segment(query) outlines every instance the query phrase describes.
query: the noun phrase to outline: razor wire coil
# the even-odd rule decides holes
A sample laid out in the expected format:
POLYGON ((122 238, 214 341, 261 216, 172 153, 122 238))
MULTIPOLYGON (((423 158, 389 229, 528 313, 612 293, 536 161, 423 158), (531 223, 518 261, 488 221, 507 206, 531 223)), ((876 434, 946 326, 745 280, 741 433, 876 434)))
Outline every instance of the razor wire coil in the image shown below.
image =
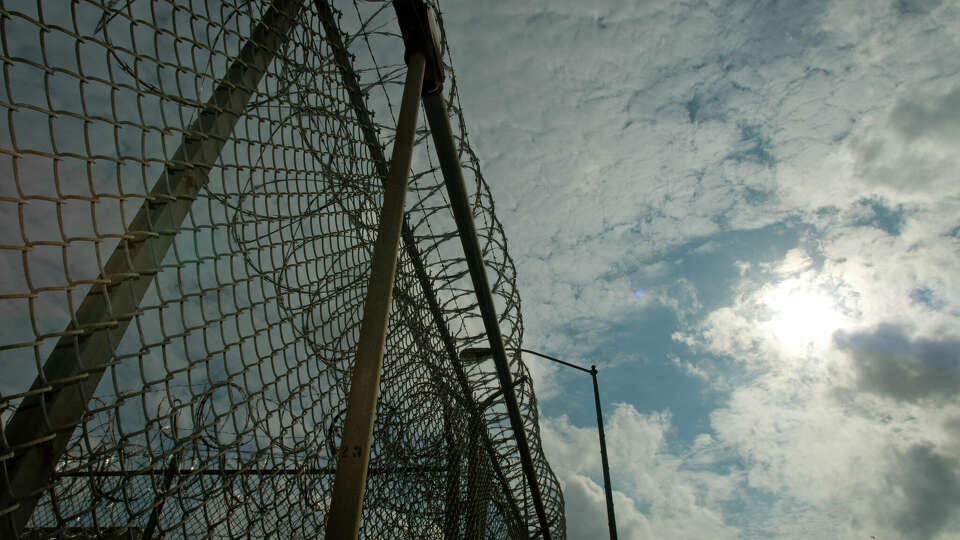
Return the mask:
MULTIPOLYGON (((25 527, 14 532, 22 538, 139 537, 152 525, 156 538, 308 538, 323 534, 360 323, 395 117, 395 108, 406 67, 390 2, 287 0, 77 0, 73 2, 0 0, 0 108, 0 231, 0 373, 0 486, 10 500, 0 510, 2 528, 29 494, 15 491, 19 455, 66 431, 67 443, 25 527), (9 423, 22 405, 81 387, 93 373, 103 374, 72 427, 41 413, 42 436, 13 442, 9 423), (106 340, 110 349, 70 375, 54 377, 43 368, 48 358, 96 339, 106 340), (260 54, 277 47, 254 86, 239 88, 235 73, 256 71, 245 54, 260 54), (274 5, 294 6, 295 17, 257 34, 274 5), (82 307, 87 297, 107 298, 102 318, 86 321, 82 307), (170 225, 162 213, 179 204, 188 208, 180 225, 170 225), (140 301, 123 303, 123 294, 148 281, 140 301), (170 241, 169 250, 150 252, 155 238, 170 241), (225 137, 217 131, 227 121, 235 122, 225 137)), ((427 129, 421 124, 417 136, 363 510, 361 538, 535 537, 539 528, 492 362, 461 363, 454 352, 485 343, 483 326, 427 129)), ((513 262, 487 185, 469 141, 439 6, 432 4, 449 78, 445 93, 497 308, 553 538, 565 536, 562 493, 541 449, 532 381, 520 359, 522 323, 513 262)))

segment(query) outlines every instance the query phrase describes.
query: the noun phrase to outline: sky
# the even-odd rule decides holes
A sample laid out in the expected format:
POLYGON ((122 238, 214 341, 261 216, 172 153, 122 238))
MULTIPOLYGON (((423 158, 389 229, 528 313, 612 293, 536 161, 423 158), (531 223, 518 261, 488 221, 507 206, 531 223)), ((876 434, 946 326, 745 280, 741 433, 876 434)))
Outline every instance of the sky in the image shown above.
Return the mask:
MULTIPOLYGON (((620 538, 960 538, 960 255, 960 156, 960 5, 949 0, 592 2, 534 0, 520 3, 450 0, 441 4, 467 123, 516 262, 523 307, 526 347, 598 370, 620 538)), ((528 356, 539 400, 545 451, 564 488, 568 532, 571 539, 605 538, 607 528, 590 376, 528 356)))
MULTIPOLYGON (((960 539, 960 277, 960 156, 960 5, 949 0, 608 2, 445 0, 441 6, 470 137, 493 195, 519 277, 526 347, 586 366, 598 366, 620 538, 868 538, 960 539)), ((540 405, 542 443, 564 490, 569 538, 594 540, 607 533, 591 382, 586 374, 528 356, 540 405)), ((16 126, 23 147, 83 155, 82 142, 122 146, 126 154, 160 143, 95 122, 89 126, 66 114, 46 131, 48 117, 24 106, 0 130, 2 139, 16 126)), ((20 62, 10 74, 15 99, 43 110, 52 99, 109 118, 108 94, 88 84, 85 97, 55 80, 41 92, 44 74, 20 62)), ((0 224, 14 232, 26 227, 33 240, 61 237, 64 223, 89 223, 90 208, 81 200, 36 200, 16 212, 0 211, 0 224), (56 203, 60 224, 47 219, 56 203)), ((56 31, 44 34, 47 59, 39 58, 35 29, 14 16, 5 22, 6 33, 29 32, 30 39, 6 44, 16 55, 74 70, 74 42, 56 31)), ((60 280, 21 283, 22 253, 9 249, 0 254, 5 293, 61 284, 60 280)), ((20 157, 20 174, 41 196, 60 197, 46 160, 20 157)), ((22 387, 33 378, 35 358, 5 351, 6 368, 0 387, 22 387)), ((62 276, 66 261, 57 247, 37 245, 32 276, 62 276)), ((67 315, 60 292, 40 294, 38 312, 53 313, 36 332, 59 332, 67 315)), ((155 162, 121 177, 139 194, 157 173, 155 162)), ((15 342, 29 320, 3 314, 2 343, 15 342)), ((75 246, 70 264, 96 270, 93 250, 75 246)), ((118 211, 100 211, 102 231, 123 227, 118 211)), ((72 157, 57 165, 64 179, 82 168, 72 157)), ((103 70, 103 56, 84 57, 85 70, 103 70)), ((14 204, 15 184, 5 180, 1 194, 14 204)), ((147 101, 136 114, 163 114, 147 101)), ((87 29, 101 14, 80 12, 87 29)), ((72 235, 99 234, 73 227, 72 235)))

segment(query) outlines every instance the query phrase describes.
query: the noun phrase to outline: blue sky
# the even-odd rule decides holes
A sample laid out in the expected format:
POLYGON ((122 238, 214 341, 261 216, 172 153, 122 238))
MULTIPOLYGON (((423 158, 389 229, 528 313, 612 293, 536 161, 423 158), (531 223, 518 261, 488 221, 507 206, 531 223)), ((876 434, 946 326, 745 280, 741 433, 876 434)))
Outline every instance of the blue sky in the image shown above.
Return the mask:
MULTIPOLYGON (((801 2, 445 2, 441 5, 467 121, 516 261, 523 303, 525 346, 577 363, 599 365, 620 535, 624 538, 960 538, 960 414, 958 369, 960 234, 957 146, 960 136, 960 12, 956 3, 941 1, 838 1, 801 2)), ((564 485, 570 538, 603 538, 606 528, 589 376, 532 358, 547 454, 564 485)))

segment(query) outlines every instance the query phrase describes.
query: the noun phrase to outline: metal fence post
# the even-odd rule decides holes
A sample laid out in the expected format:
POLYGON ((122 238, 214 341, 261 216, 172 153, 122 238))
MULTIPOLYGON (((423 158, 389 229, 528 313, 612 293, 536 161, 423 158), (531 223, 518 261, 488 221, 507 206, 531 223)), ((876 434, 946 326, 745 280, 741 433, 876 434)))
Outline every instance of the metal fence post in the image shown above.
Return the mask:
POLYGON ((170 490, 173 479, 179 471, 180 466, 179 463, 180 454, 176 453, 169 461, 167 468, 164 474, 162 488, 158 490, 155 505, 148 519, 147 524, 144 529, 143 540, 152 540, 154 532, 157 528, 163 507, 170 490))
POLYGON ((445 481, 444 522, 444 540, 453 540, 460 537, 458 519, 461 512, 460 489, 460 463, 457 458, 457 454, 459 443, 451 426, 457 419, 452 417, 452 408, 448 400, 448 396, 443 396, 443 403, 444 437, 446 448, 447 463, 445 481))
POLYGON ((377 403, 391 299, 397 263, 407 188, 419 108, 427 60, 422 52, 414 50, 407 58, 408 70, 405 83, 378 234, 371 261, 372 270, 367 293, 349 394, 326 532, 327 539, 355 539, 358 535, 377 403))
MULTIPOLYGON (((388 165, 377 137, 374 125, 367 110, 357 75, 350 67, 350 58, 342 36, 336 25, 334 12, 326 0, 315 0, 322 24, 332 48, 336 64, 348 93, 349 102, 357 117, 366 143, 373 157, 380 177, 386 178, 388 165)), ((471 418, 481 423, 483 414, 475 401, 460 360, 454 339, 446 325, 430 279, 425 270, 423 259, 417 249, 413 231, 405 219, 401 233, 405 251, 410 260, 419 283, 426 297, 433 323, 436 327, 454 371, 464 404, 471 418)), ((495 482, 499 484, 511 517, 507 522, 511 531, 519 531, 522 515, 501 467, 497 453, 486 428, 480 428, 480 442, 490 463, 495 482)), ((442 77, 442 70, 438 75, 442 77)))
POLYGON ((531 494, 543 538, 549 540, 551 536, 548 520, 534 466, 531 452, 516 396, 500 329, 497 311, 494 304, 483 258, 477 237, 473 216, 443 95, 435 94, 424 98, 424 107, 447 189, 448 195, 481 313, 511 426, 516 442, 524 475, 531 494))
POLYGON ((200 190, 207 182, 209 173, 269 65, 286 42, 303 6, 303 0, 275 0, 244 45, 236 62, 232 64, 185 135, 182 142, 127 230, 127 234, 104 265, 100 283, 92 288, 77 310, 65 336, 57 344, 31 388, 34 393, 25 398, 2 431, 6 444, 1 457, 0 514, 6 533, 16 537, 26 525, 42 493, 49 485, 55 468, 111 360, 114 350, 122 338, 200 190))

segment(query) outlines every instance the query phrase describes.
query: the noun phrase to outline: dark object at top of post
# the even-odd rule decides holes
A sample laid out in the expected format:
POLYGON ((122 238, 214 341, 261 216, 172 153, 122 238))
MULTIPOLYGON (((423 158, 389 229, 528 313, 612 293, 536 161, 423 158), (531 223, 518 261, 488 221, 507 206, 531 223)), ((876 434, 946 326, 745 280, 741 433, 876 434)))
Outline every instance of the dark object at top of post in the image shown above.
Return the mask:
POLYGON ((433 22, 426 4, 421 0, 394 0, 393 4, 401 31, 405 46, 405 61, 409 64, 410 56, 415 53, 422 54, 426 60, 426 68, 424 76, 422 92, 422 96, 435 95, 442 91, 444 80, 444 71, 439 47, 433 22))

